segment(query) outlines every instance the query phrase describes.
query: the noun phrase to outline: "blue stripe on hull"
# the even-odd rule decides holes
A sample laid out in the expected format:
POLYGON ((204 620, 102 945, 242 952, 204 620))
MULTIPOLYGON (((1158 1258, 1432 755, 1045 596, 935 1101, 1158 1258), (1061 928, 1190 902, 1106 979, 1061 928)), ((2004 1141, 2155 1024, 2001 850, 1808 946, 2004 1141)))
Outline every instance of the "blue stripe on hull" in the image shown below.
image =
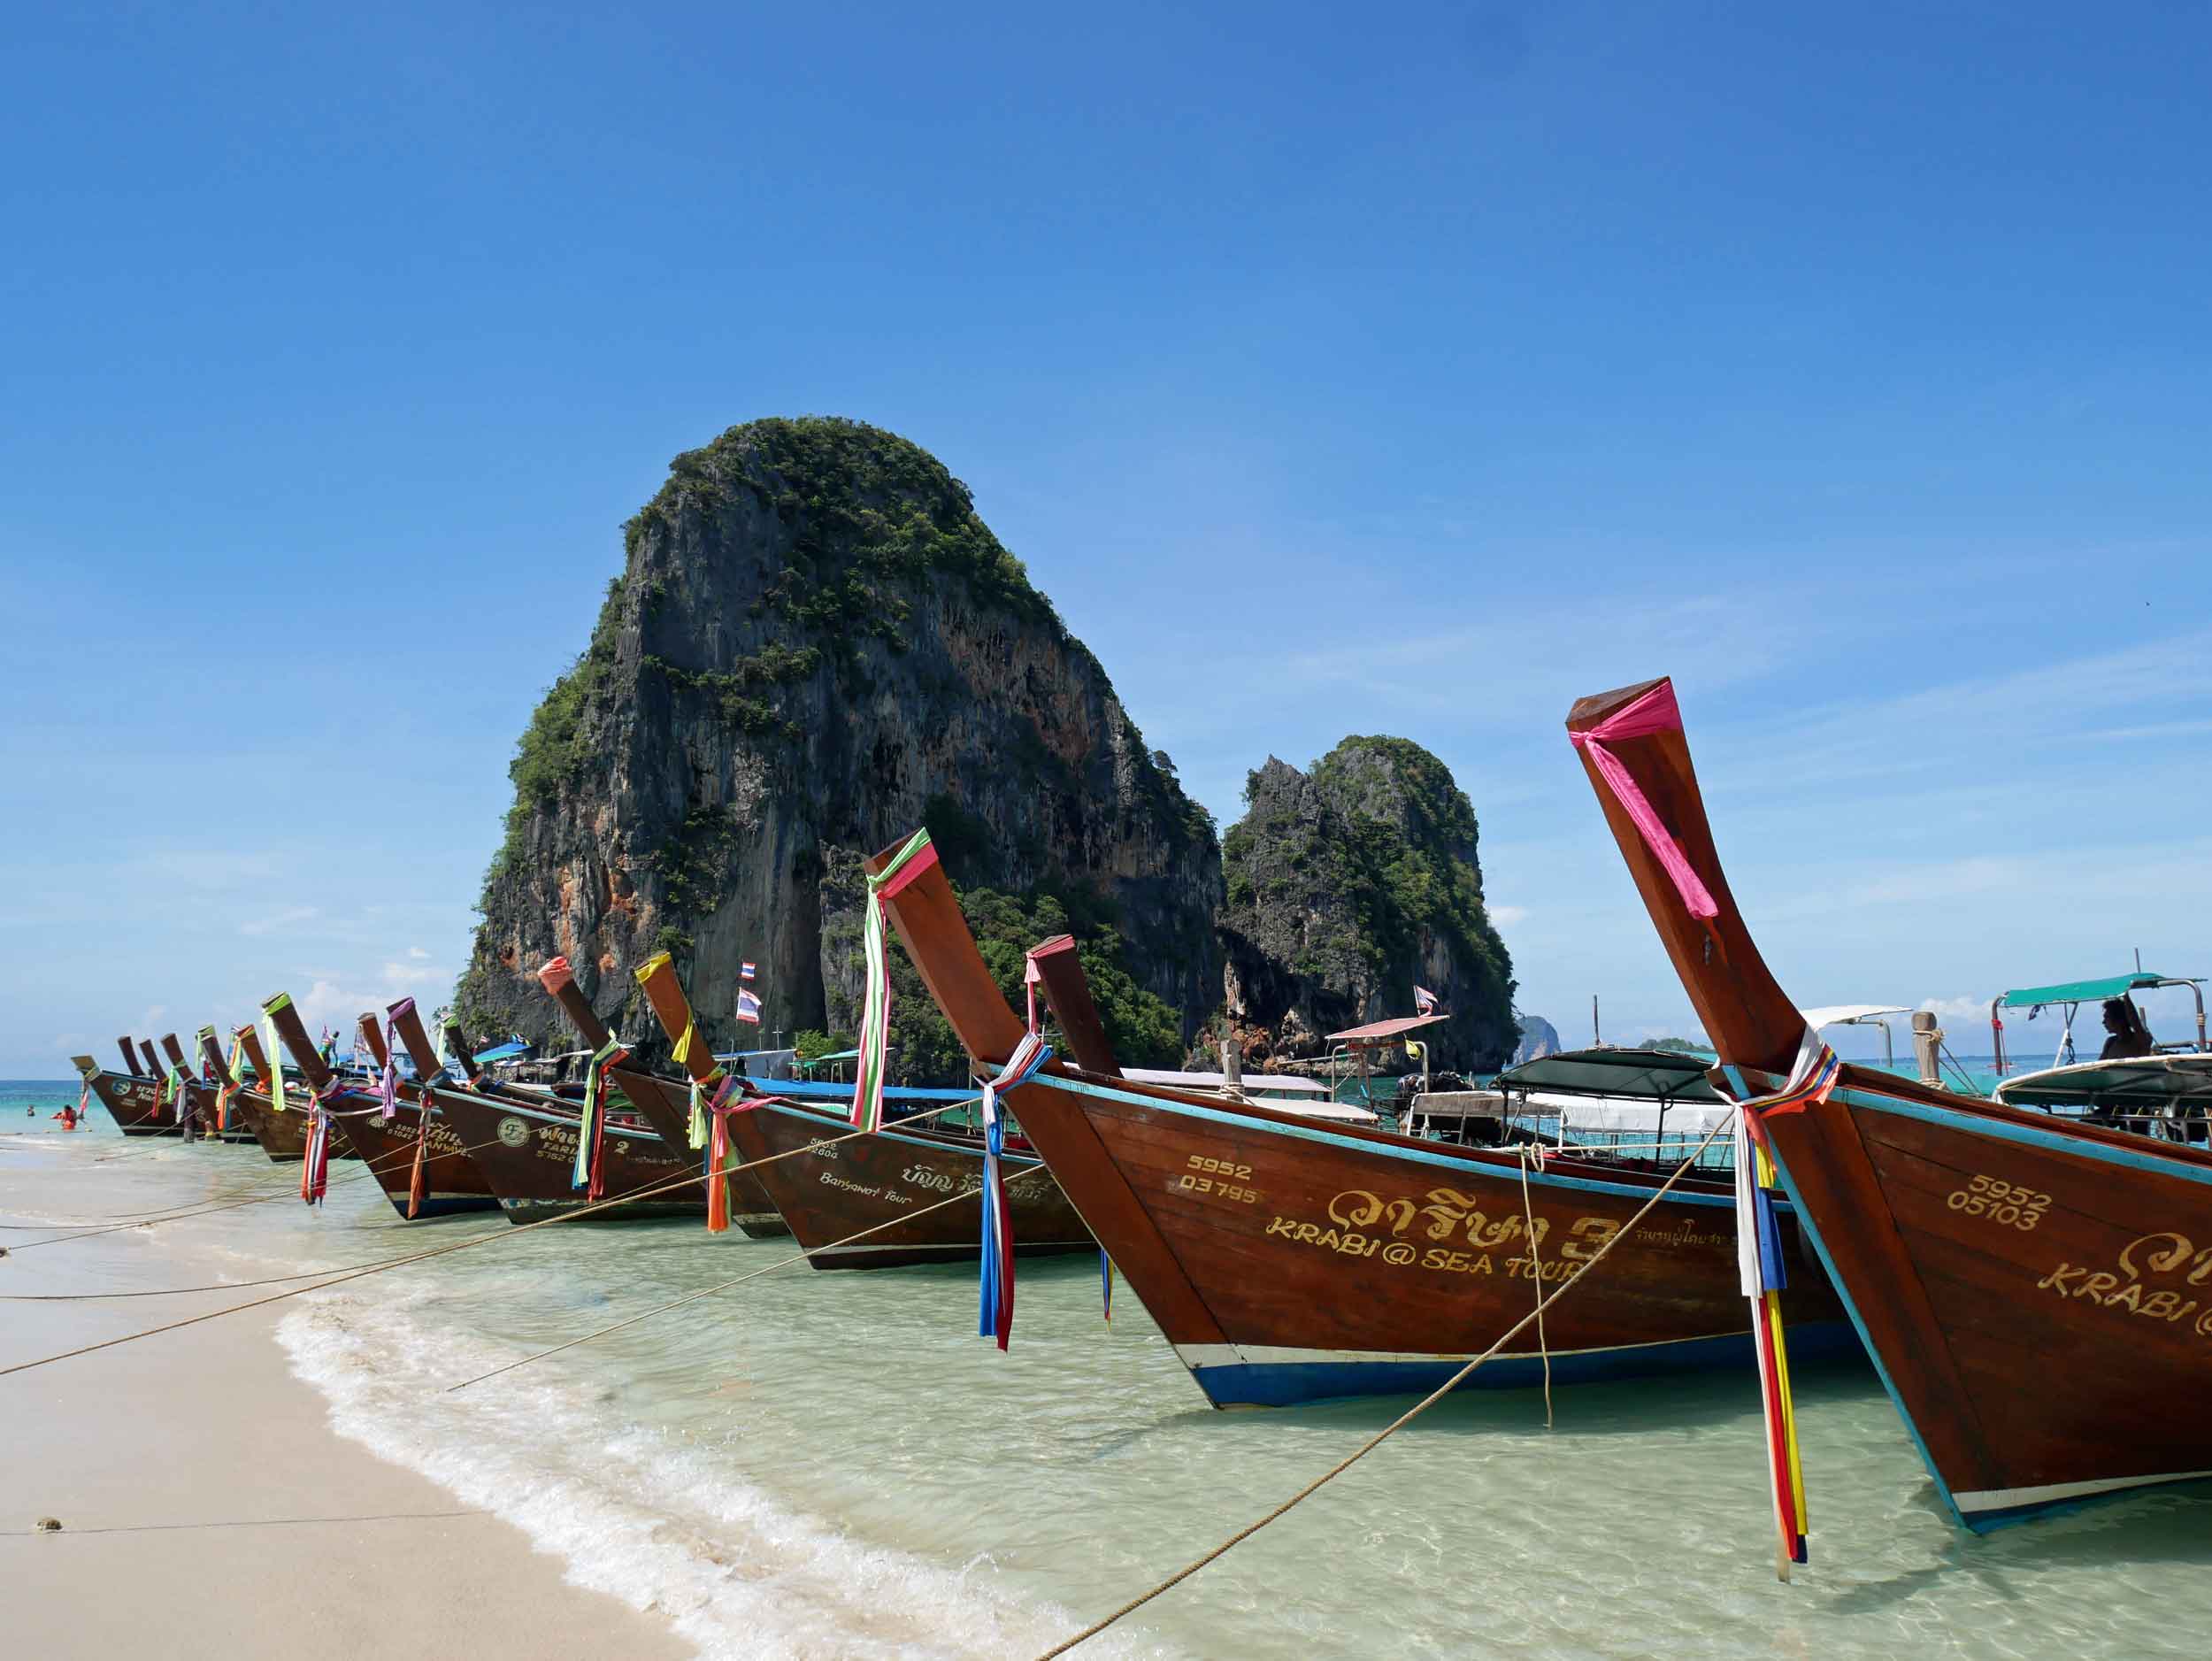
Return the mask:
MULTIPOLYGON (((1215 1406, 1281 1406, 1364 1396, 1425 1394, 1443 1384, 1464 1365, 1464 1360, 1363 1362, 1350 1358, 1322 1362, 1261 1362, 1193 1367, 1191 1373, 1215 1406)), ((1749 1332, 1671 1342, 1553 1356, 1549 1373, 1554 1384, 1591 1383, 1695 1371, 1750 1368, 1755 1365, 1751 1336, 1749 1332)), ((1865 1352, 1848 1322, 1823 1322, 1791 1326, 1786 1334, 1792 1364, 1863 1357, 1865 1352)), ((1488 1361, 1466 1380, 1462 1389, 1540 1388, 1546 1373, 1541 1356, 1515 1356, 1488 1361)))
MULTIPOLYGON (((426 1197, 418 1209, 417 1220, 499 1211, 501 1207, 497 1199, 488 1196, 438 1196, 426 1197)), ((388 1195, 397 1214, 403 1219, 407 1218, 408 1203, 404 1196, 394 1197, 388 1195)))
POLYGON ((2182 1478, 2165 1480, 2148 1480, 2103 1493, 2073 1496, 1965 1514, 1962 1520, 1970 1532, 1983 1535, 2020 1524, 2142 1496, 2154 1492, 2193 1488, 2212 1494, 2212 1482, 2201 1478, 2182 1478))

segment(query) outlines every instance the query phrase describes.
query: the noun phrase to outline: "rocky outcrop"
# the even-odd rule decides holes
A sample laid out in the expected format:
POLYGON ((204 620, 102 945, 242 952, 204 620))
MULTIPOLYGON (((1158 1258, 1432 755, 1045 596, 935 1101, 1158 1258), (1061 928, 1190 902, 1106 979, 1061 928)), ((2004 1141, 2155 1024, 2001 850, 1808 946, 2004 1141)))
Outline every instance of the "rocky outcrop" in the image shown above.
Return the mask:
POLYGON ((848 420, 754 421, 674 459, 667 484, 626 528, 626 557, 582 658, 547 695, 518 748, 507 840, 486 877, 480 928, 458 998, 471 1029, 555 1036, 555 1011, 529 975, 550 954, 567 955, 587 995, 626 1038, 659 1039, 628 972, 658 949, 674 950, 710 1039, 730 1045, 740 960, 756 961, 770 1029, 852 1032, 862 990, 860 857, 926 823, 963 895, 1003 897, 1020 925, 1060 917, 1087 941, 1102 971, 1126 971, 1122 1029, 1188 1042, 1218 1000, 1220 963, 1210 925, 1222 885, 1213 827, 1125 713, 1104 673, 974 511, 967 491, 935 458, 895 434, 848 420))
POLYGON ((1511 1057, 1511 1065, 1517 1065, 1523 1063, 1562 1052, 1563 1046, 1556 1029, 1541 1016, 1520 1016, 1518 1019, 1519 1040, 1511 1057))
POLYGON ((1440 761, 1415 743, 1399 738, 1349 737, 1306 773, 1272 757, 1247 780, 1248 812, 1223 838, 1225 900, 1219 921, 1228 1020, 1248 1061, 1259 1065, 1325 1054, 1327 1033, 1413 1011, 1416 984, 1435 992, 1448 1019, 1425 1030, 1434 1067, 1480 1072, 1502 1065, 1518 1042, 1510 961, 1484 906, 1473 810, 1440 761))

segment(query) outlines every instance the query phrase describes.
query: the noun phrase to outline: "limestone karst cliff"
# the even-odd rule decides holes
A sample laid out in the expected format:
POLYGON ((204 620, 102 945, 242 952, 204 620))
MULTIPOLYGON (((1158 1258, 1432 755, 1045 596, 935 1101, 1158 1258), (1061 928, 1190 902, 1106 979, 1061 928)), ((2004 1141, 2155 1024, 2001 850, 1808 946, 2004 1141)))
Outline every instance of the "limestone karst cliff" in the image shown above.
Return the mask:
MULTIPOLYGON (((555 1039, 561 1027, 529 974, 556 951, 572 959, 580 986, 624 1036, 662 1048, 629 972, 660 948, 674 950, 710 1040, 730 1046, 741 959, 758 964, 765 1031, 851 1033, 860 998, 861 856, 926 823, 968 904, 1002 932, 1075 927, 1130 1061, 1173 1061, 1221 998, 1213 921, 1222 883, 1214 828, 1125 713, 1104 672, 975 512, 966 488, 932 456, 895 434, 846 419, 755 420, 674 459, 667 483, 626 527, 624 558, 583 656, 547 694, 518 748, 507 836, 485 880, 480 931, 457 1000, 471 1027, 555 1039)), ((914 1077, 944 1071, 950 1054, 910 979, 895 1027, 894 1066, 914 1077)))
POLYGON ((1502 1065, 1518 1041, 1510 960, 1486 913, 1479 870, 1475 813, 1441 762, 1418 745, 1397 737, 1348 737, 1306 773, 1272 757, 1248 779, 1248 812, 1223 838, 1225 901, 1220 919, 1228 1019, 1251 1063, 1323 1055, 1326 1033, 1414 1011, 1415 985, 1434 991, 1449 1019, 1426 1030, 1435 1065, 1477 1072, 1502 1065))

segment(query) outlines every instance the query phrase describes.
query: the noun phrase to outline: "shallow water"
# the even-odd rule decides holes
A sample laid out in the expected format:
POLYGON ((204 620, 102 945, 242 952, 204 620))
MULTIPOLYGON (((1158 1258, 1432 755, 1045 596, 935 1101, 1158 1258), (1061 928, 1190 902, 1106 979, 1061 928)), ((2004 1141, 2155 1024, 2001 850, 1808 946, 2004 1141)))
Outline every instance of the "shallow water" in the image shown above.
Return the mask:
MULTIPOLYGON (((302 1298, 279 1330, 296 1373, 326 1396, 340 1429, 513 1519, 570 1561, 572 1577, 657 1609, 712 1655, 1025 1655, 1125 1600, 1271 1508, 1403 1409, 1402 1400, 1238 1414, 1211 1412, 1124 1285, 1109 1329, 1089 1262, 1024 1264, 1011 1353, 974 1337, 975 1274, 966 1268, 822 1273, 794 1265, 456 1394, 443 1387, 670 1300, 783 1261, 792 1248, 675 1223, 564 1226, 522 1234, 475 1219, 407 1227, 343 1165, 322 1213, 286 1198, 142 1231, 150 1250, 186 1245, 250 1279, 272 1260, 349 1265, 484 1233, 493 1242, 302 1298)), ((1560 1390, 1548 1431, 1540 1393, 1466 1394, 1435 1409, 1295 1511, 1125 1623, 1098 1655, 1286 1657, 1366 1649, 1416 1657, 1504 1652, 1552 1660, 1672 1653, 1786 1657, 2204 1656, 2212 1611, 2212 1494, 2152 1495, 1979 1540, 1953 1529, 1871 1371, 1844 1367, 1798 1377, 1814 1559, 1788 1587, 1774 1581, 1755 1386, 1735 1375, 1560 1390)), ((250 1149, 166 1144, 123 1173, 131 1203, 282 1188, 292 1179, 250 1149)), ((40 1155, 85 1160, 146 1149, 105 1129, 40 1155)))

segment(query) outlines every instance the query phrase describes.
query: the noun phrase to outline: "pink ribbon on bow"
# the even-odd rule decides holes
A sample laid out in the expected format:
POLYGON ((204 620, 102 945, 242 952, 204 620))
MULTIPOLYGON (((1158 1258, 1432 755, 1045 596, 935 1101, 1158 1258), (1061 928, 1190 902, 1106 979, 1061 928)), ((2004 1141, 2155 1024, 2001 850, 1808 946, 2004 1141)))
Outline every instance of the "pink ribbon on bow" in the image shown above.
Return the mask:
POLYGON ((1709 921, 1717 916, 1717 904, 1688 862, 1684 850, 1622 763, 1605 748, 1608 743, 1683 728, 1671 682, 1664 681, 1594 727, 1568 734, 1572 745, 1586 751, 1601 778, 1636 826, 1646 844, 1669 874, 1691 916, 1709 921))

